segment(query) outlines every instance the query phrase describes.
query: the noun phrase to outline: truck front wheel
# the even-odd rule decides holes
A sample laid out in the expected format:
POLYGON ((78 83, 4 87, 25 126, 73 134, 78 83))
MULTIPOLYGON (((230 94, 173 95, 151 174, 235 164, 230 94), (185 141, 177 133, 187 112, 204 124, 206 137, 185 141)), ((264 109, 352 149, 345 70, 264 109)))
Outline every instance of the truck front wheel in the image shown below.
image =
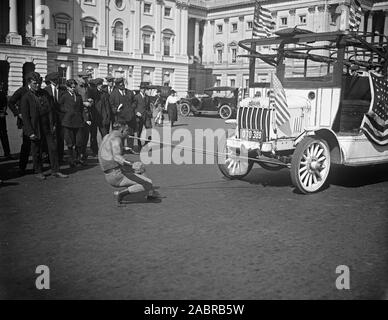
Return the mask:
POLYGON ((331 166, 330 151, 328 145, 325 141, 315 136, 310 136, 304 138, 297 146, 292 157, 291 168, 291 179, 293 184, 298 190, 304 194, 308 194, 317 192, 325 186, 327 182, 331 166))

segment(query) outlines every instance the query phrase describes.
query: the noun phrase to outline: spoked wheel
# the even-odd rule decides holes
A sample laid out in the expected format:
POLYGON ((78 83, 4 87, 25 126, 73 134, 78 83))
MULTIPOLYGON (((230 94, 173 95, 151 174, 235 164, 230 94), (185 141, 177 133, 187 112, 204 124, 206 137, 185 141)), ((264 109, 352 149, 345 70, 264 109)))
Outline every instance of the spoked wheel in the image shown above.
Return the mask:
POLYGON ((226 145, 226 140, 219 152, 223 153, 218 155, 218 166, 221 172, 226 178, 231 179, 241 179, 247 175, 248 175, 251 170, 253 166, 253 162, 247 159, 249 153, 244 150, 238 154, 235 148, 231 148, 226 145))
POLYGON ((291 179, 294 186, 302 193, 307 194, 316 192, 322 189, 326 183, 329 175, 331 162, 330 157, 330 151, 327 142, 315 136, 304 138, 296 147, 292 160, 291 167, 291 179))
POLYGON ((180 106, 179 111, 180 109, 180 115, 185 117, 189 116, 191 110, 189 105, 187 104, 189 103, 182 103, 180 106))
POLYGON ((228 105, 222 105, 219 110, 219 114, 221 118, 225 120, 229 119, 232 115, 232 110, 230 106, 228 105))
POLYGON ((263 168, 270 171, 278 171, 284 168, 284 166, 280 165, 267 163, 263 162, 259 162, 259 165, 263 168))

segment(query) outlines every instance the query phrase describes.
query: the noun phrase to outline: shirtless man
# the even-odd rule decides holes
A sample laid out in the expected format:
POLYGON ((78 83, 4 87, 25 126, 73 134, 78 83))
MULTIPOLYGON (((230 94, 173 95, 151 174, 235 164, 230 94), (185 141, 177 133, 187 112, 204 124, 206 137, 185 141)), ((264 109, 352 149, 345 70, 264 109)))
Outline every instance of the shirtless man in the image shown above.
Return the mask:
POLYGON ((114 187, 126 187, 126 189, 119 191, 115 191, 114 195, 120 205, 126 195, 142 192, 146 192, 149 194, 146 197, 147 200, 154 200, 158 198, 153 188, 152 181, 144 175, 145 170, 143 164, 139 162, 132 163, 124 158, 123 153, 123 142, 131 131, 127 124, 115 124, 111 133, 104 137, 100 147, 98 156, 100 165, 105 175, 106 181, 114 187))

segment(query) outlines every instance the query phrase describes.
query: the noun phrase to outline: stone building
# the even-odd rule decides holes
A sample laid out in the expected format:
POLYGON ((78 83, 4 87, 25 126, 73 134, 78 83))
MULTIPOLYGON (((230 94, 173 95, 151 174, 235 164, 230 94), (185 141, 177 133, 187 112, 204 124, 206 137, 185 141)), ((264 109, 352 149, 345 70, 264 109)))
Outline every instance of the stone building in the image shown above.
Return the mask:
MULTIPOLYGON (((253 16, 255 0, 236 1, 232 0, 191 0, 189 8, 189 22, 188 53, 190 58, 189 75, 189 89, 201 92, 206 87, 217 85, 224 85, 248 88, 249 60, 244 58, 238 56, 245 53, 238 45, 238 41, 252 37, 253 16)), ((276 25, 275 30, 296 26, 316 32, 334 31, 348 28, 348 17, 350 0, 262 0, 262 5, 270 10, 276 25)), ((363 15, 359 31, 377 32, 388 35, 388 1, 382 1, 361 0, 363 11, 363 15)), ((270 70, 263 62, 256 76, 262 82, 268 81, 270 70)))
POLYGON ((76 76, 81 72, 86 71, 94 77, 121 76, 125 78, 129 88, 134 89, 138 88, 141 81, 150 82, 157 85, 166 84, 173 86, 178 92, 186 92, 188 83, 187 29, 188 13, 187 0, 178 1, 172 0, 8 0, 0 2, 0 69, 2 80, 7 82, 10 94, 22 85, 23 74, 35 69, 43 75, 57 70, 60 74, 62 81, 76 76))

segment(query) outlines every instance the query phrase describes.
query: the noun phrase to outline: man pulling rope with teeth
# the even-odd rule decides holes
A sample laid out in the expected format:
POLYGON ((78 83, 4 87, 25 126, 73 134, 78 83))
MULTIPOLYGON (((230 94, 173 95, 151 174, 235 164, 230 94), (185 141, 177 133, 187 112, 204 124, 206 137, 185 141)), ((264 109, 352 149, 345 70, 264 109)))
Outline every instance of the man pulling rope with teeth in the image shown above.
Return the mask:
POLYGON ((98 156, 100 165, 105 175, 105 177, 108 183, 117 188, 126 187, 124 190, 113 192, 119 204, 120 204, 125 196, 141 192, 145 192, 149 193, 146 197, 147 200, 156 200, 158 197, 153 188, 152 181, 144 175, 145 171, 144 165, 140 162, 135 162, 133 163, 125 159, 123 155, 123 142, 127 137, 129 135, 130 129, 127 124, 114 124, 112 132, 104 137, 100 147, 98 156))

